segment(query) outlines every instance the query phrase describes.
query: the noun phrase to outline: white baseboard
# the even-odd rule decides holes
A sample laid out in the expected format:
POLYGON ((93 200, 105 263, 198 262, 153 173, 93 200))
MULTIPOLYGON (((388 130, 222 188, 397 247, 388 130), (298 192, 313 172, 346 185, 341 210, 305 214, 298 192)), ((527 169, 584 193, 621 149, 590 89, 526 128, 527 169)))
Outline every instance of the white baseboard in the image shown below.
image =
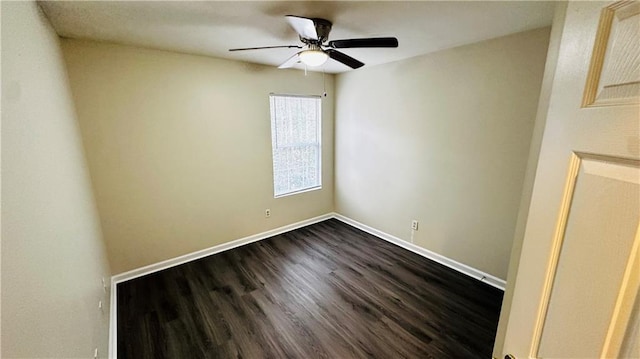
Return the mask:
POLYGON ((326 214, 267 231, 210 247, 205 249, 183 255, 139 268, 112 276, 111 281, 110 332, 109 339, 109 358, 117 358, 117 284, 189 262, 208 256, 271 237, 329 219, 334 217, 334 213, 326 214))
POLYGON ((343 222, 368 233, 394 244, 420 255, 434 261, 453 269, 459 272, 479 280, 503 291, 505 290, 506 281, 489 274, 436 253, 396 237, 337 213, 334 213, 333 217, 343 222))
POLYGON ((117 359, 117 298, 116 285, 112 277, 110 284, 110 316, 109 331, 108 354, 108 358, 117 359))
POLYGON ((334 213, 330 213, 312 218, 246 237, 227 242, 197 251, 132 270, 113 276, 112 281, 116 284, 153 273, 199 259, 208 256, 271 237, 280 234, 306 226, 326 220, 334 217, 334 213))
POLYGON ((265 239, 293 230, 329 219, 334 218, 361 230, 429 259, 444 265, 459 272, 484 282, 498 289, 505 290, 505 281, 501 279, 451 259, 408 242, 337 213, 330 213, 250 236, 242 238, 166 260, 112 276, 111 281, 109 349, 109 358, 117 358, 117 284, 166 269, 196 260, 201 258, 265 239))

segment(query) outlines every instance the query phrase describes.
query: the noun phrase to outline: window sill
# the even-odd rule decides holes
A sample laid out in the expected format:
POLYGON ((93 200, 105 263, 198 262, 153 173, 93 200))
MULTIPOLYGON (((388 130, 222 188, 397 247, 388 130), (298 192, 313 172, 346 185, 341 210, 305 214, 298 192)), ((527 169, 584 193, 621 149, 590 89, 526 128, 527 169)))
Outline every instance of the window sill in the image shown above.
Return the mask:
POLYGON ((274 198, 280 198, 295 195, 308 192, 314 191, 322 189, 322 188, 321 184, 320 186, 313 187, 300 190, 292 192, 285 193, 283 194, 275 195, 274 198))

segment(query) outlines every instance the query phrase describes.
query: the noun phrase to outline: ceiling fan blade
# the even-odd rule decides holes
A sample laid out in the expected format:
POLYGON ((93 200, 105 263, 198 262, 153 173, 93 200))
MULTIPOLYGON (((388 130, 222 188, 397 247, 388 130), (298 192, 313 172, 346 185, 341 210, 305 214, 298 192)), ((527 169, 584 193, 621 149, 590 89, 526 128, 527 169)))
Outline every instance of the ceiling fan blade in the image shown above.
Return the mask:
POLYGON ((260 47, 240 48, 229 49, 229 51, 239 51, 252 50, 265 49, 284 48, 302 48, 302 46, 296 45, 284 45, 282 46, 272 46, 260 47))
POLYGON ((360 61, 345 54, 339 51, 331 49, 325 51, 329 56, 329 57, 350 67, 354 69, 360 68, 360 67, 364 66, 364 63, 360 62, 360 61))
POLYGON ((397 38, 393 37, 384 37, 380 38, 367 38, 351 39, 337 40, 329 41, 327 46, 333 48, 393 48, 398 47, 398 42, 397 38))
POLYGON ((286 19, 295 31, 302 37, 308 39, 318 40, 318 36, 314 20, 312 19, 302 17, 293 15, 286 15, 286 19))
POLYGON ((296 53, 288 59, 285 62, 278 66, 279 69, 289 68, 293 66, 297 63, 300 62, 299 57, 299 53, 296 53))

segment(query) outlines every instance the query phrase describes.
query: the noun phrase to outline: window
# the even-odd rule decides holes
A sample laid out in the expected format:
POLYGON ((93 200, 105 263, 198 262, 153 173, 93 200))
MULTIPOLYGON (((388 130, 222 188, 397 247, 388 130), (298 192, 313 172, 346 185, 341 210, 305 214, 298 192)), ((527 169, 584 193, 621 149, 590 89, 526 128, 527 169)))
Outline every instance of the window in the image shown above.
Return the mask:
POLYGON ((313 96, 270 95, 272 142, 274 181, 274 197, 282 196, 313 189, 321 188, 321 97, 313 96))

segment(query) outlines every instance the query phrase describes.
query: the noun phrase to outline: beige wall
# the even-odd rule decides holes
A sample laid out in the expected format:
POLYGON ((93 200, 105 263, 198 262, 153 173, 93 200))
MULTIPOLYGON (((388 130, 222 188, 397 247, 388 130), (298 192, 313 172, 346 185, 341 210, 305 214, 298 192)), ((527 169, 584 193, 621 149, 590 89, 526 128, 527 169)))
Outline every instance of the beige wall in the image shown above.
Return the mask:
POLYGON ((103 292, 101 278, 110 276, 89 177, 58 38, 33 2, 3 2, 2 7, 2 218, 2 314, 2 358, 9 358, 62 358, 93 357, 94 348, 98 347, 102 357, 107 353, 108 327, 108 294, 103 292), (98 300, 105 301, 104 315, 98 309, 98 300))
POLYGON ((336 81, 336 211, 344 215, 405 240, 411 240, 411 219, 420 220, 419 230, 412 235, 415 244, 503 279, 507 276, 510 252, 515 230, 543 73, 550 29, 544 28, 339 75, 336 81))
POLYGON ((63 48, 82 132, 112 270, 118 273, 289 224, 333 211, 333 76, 326 76, 328 97, 323 100, 323 189, 277 199, 273 199, 269 106, 269 93, 322 94, 322 74, 289 70, 197 56, 85 41, 63 40, 63 48), (271 218, 264 218, 265 208, 271 208, 271 218))

